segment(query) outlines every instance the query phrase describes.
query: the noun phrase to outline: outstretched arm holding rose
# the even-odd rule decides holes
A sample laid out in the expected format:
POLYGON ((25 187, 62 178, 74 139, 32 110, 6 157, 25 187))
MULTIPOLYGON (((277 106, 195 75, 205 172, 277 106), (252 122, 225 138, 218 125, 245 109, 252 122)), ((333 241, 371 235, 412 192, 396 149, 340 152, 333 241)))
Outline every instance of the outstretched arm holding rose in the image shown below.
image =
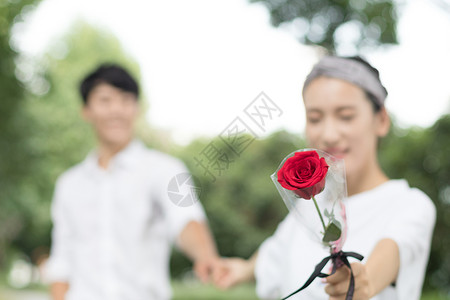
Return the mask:
MULTIPOLYGON (((352 263, 351 268, 355 279, 353 300, 365 300, 377 295, 388 295, 395 293, 398 299, 419 299, 429 255, 432 235, 436 217, 435 207, 431 199, 419 190, 411 187, 404 179, 390 180, 383 171, 378 160, 379 140, 388 134, 390 127, 390 119, 385 106, 387 91, 380 79, 379 71, 360 57, 324 56, 313 68, 304 81, 302 94, 306 116, 305 137, 309 147, 323 151, 345 161, 345 176, 348 196, 354 198, 346 204, 352 214, 352 225, 361 235, 349 234, 355 249, 366 257, 365 263, 352 263), (396 287, 390 287, 394 282, 396 287)), ((278 298, 280 292, 290 291, 293 287, 285 276, 301 274, 306 276, 313 270, 305 270, 293 261, 286 261, 290 254, 308 254, 312 242, 296 234, 296 225, 290 224, 287 216, 273 236, 264 242, 258 253, 248 260, 238 259, 225 259, 214 273, 215 282, 219 287, 226 288, 253 279, 256 262, 257 292, 261 298, 278 298)), ((345 299, 349 286, 351 271, 345 264, 325 280, 326 284, 323 291, 321 285, 312 285, 302 294, 309 299, 323 299, 338 300, 345 299)), ((303 177, 313 173, 299 170, 302 165, 294 163, 286 166, 286 174, 300 175, 293 179, 280 176, 283 192, 290 194, 298 189, 304 190, 309 187, 296 186, 303 177)), ((315 204, 325 233, 328 227, 315 204)), ((310 163, 314 170, 321 170, 320 164, 310 163)), ((309 199, 309 194, 296 193, 300 198, 309 199)), ((316 195, 320 189, 310 192, 316 195)))
MULTIPOLYGON (((351 264, 355 280, 355 289, 354 300, 362 300, 369 299, 380 292, 389 285, 395 282, 399 268, 400 263, 398 247, 395 241, 388 239, 384 239, 378 242, 378 243, 369 257, 366 264, 357 262, 351 264)), ((254 271, 258 252, 256 252, 247 260, 240 258, 223 258, 219 266, 214 272, 214 282, 217 287, 224 289, 228 289, 242 283, 248 282, 254 280, 254 271)), ((350 271, 345 265, 336 271, 336 273, 326 278, 325 292, 330 296, 330 300, 336 300, 345 299, 350 279, 350 271)))
MULTIPOLYGON (((396 242, 391 239, 383 239, 377 243, 372 253, 369 257, 366 264, 362 264, 358 262, 351 264, 355 281, 355 292, 353 298, 355 300, 362 300, 369 299, 376 295, 389 285, 395 282, 400 266, 399 250, 396 242)), ((330 300, 344 300, 348 289, 350 278, 350 271, 347 267, 343 266, 336 271, 336 273, 326 278, 327 284, 325 288, 326 293, 330 296, 330 300)))

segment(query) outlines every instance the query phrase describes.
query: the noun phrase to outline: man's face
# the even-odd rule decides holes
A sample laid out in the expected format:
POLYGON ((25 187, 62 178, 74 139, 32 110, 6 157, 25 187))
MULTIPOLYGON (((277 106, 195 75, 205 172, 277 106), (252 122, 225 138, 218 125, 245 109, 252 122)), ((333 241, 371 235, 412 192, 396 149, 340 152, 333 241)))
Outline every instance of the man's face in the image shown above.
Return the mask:
POLYGON ((138 114, 138 105, 136 97, 133 93, 126 92, 111 85, 106 83, 101 83, 94 88, 88 95, 87 102, 83 108, 82 112, 84 119, 92 125, 97 137, 102 142, 114 146, 122 146, 129 142, 133 137, 133 126, 138 114))

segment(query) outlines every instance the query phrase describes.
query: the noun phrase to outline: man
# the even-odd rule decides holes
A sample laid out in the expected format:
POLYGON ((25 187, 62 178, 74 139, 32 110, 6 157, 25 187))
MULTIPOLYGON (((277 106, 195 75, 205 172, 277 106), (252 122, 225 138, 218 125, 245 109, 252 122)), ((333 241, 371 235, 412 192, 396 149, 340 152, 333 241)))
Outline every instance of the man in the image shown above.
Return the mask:
POLYGON ((171 298, 168 264, 172 242, 193 261, 197 274, 203 281, 207 280, 219 258, 201 206, 198 202, 188 207, 179 207, 170 201, 167 190, 169 182, 176 176, 188 172, 184 165, 178 160, 160 152, 146 148, 142 143, 134 138, 133 127, 138 114, 138 102, 139 90, 136 81, 121 67, 114 65, 102 65, 83 80, 80 89, 83 100, 82 114, 84 119, 91 124, 97 138, 97 149, 91 152, 84 161, 68 170, 58 178, 52 205, 52 218, 54 223, 52 248, 48 268, 48 274, 52 282, 51 291, 54 300, 110 300, 167 299, 171 298))

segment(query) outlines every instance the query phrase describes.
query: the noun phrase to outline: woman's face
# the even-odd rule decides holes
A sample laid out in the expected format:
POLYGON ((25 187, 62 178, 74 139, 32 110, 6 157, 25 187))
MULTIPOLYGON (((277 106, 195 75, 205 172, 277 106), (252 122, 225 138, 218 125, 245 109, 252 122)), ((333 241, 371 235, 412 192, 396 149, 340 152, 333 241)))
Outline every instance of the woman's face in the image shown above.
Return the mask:
POLYGON ((345 160, 347 177, 354 177, 359 176, 377 164, 376 153, 378 137, 386 135, 389 129, 389 119, 384 109, 375 114, 372 104, 362 89, 355 85, 339 79, 324 77, 318 77, 307 86, 304 92, 304 102, 306 113, 306 137, 311 147, 320 149, 345 160))

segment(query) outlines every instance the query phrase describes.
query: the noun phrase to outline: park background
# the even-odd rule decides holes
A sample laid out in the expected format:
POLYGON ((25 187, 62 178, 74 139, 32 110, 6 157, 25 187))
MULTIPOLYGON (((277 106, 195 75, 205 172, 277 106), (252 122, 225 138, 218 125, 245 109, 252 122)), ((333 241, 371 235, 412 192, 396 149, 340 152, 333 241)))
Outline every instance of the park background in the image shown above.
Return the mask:
MULTIPOLYGON (((337 1, 317 0, 287 1, 231 1, 235 7, 222 1, 193 1, 189 5, 175 0, 160 10, 143 16, 142 2, 91 1, 91 6, 79 0, 75 8, 73 1, 0 0, 0 299, 45 299, 46 287, 39 279, 38 266, 49 250, 51 225, 49 209, 55 181, 58 175, 84 158, 94 145, 94 137, 79 115, 81 104, 77 91, 79 80, 98 63, 114 61, 126 65, 143 84, 142 114, 137 127, 138 136, 149 146, 179 157, 186 163, 201 187, 200 198, 204 206, 221 255, 249 257, 263 240, 272 234, 287 211, 269 177, 287 154, 305 145, 302 133, 304 118, 301 102, 301 83, 311 66, 323 53, 336 53, 345 55, 362 54, 377 66, 390 93, 388 104, 394 124, 389 135, 380 144, 380 162, 391 178, 407 178, 409 183, 427 193, 437 206, 437 221, 424 289, 424 299, 450 299, 450 133, 450 93, 448 73, 450 62, 450 4, 444 0, 422 1, 337 1), (235 117, 245 117, 244 110, 263 91, 283 112, 281 117, 274 116, 248 147, 214 179, 195 163, 195 158, 212 143, 226 149, 219 135, 235 117), (141 22, 158 14, 169 23, 128 28, 130 15, 141 22), (151 44, 135 44, 125 37, 138 33, 139 41, 151 40, 151 44), (189 36, 184 27, 201 34, 189 36), (95 12, 84 18, 82 10, 95 12), (61 28, 52 35, 44 35, 55 28, 61 28), (112 15, 112 21, 103 20, 105 15, 112 15), (68 10, 78 10, 75 15, 68 10)), ((251 299, 255 297, 252 284, 227 292, 218 291, 210 286, 202 286, 193 278, 189 261, 174 250, 171 263, 176 299, 251 299)))

